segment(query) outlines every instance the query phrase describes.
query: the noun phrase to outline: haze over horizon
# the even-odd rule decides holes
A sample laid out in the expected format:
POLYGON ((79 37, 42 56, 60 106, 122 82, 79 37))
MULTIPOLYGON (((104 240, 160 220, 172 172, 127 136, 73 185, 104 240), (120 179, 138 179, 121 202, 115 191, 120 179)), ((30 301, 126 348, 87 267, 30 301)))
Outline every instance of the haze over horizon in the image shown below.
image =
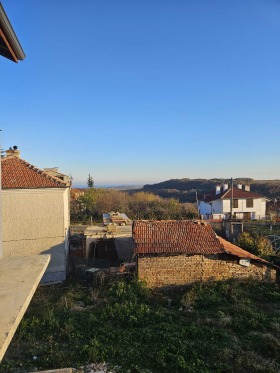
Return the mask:
POLYGON ((280 134, 280 53, 279 48, 280 22, 280 3, 275 0, 237 0, 233 2, 221 0, 174 0, 137 1, 125 0, 86 0, 79 2, 72 0, 49 1, 23 0, 1 0, 26 55, 26 59, 17 64, 1 59, 1 104, 1 142, 3 150, 17 144, 23 159, 41 168, 59 166, 59 171, 72 176, 74 184, 86 184, 88 173, 92 175, 97 185, 140 185, 187 177, 211 179, 220 175, 227 179, 241 175, 258 180, 280 179, 278 161, 280 154, 279 140, 280 134))

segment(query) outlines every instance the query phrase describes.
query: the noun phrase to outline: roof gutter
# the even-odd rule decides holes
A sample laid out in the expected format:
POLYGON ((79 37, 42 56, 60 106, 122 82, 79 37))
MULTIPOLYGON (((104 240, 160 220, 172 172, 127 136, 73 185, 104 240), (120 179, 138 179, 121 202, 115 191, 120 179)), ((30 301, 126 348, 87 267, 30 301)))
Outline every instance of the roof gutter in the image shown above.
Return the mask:
POLYGON ((17 60, 24 60, 26 56, 17 37, 9 20, 3 7, 1 3, 0 4, 0 30, 2 30, 3 34, 4 34, 7 41, 11 47, 15 55, 17 60))

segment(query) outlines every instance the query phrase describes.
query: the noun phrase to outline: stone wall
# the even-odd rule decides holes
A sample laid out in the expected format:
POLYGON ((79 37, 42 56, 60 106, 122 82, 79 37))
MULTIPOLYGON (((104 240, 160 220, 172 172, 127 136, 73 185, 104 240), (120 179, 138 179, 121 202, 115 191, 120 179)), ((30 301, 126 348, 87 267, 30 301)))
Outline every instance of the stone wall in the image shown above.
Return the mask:
POLYGON ((229 256, 222 258, 217 255, 210 255, 206 256, 200 255, 193 255, 189 256, 183 255, 176 256, 138 257, 137 269, 139 278, 145 281, 149 287, 157 287, 169 285, 183 285, 192 283, 197 281, 224 280, 232 278, 244 279, 248 278, 252 278, 264 281, 276 281, 276 269, 267 266, 256 262, 251 262, 249 267, 244 267, 239 264, 239 258, 229 256))

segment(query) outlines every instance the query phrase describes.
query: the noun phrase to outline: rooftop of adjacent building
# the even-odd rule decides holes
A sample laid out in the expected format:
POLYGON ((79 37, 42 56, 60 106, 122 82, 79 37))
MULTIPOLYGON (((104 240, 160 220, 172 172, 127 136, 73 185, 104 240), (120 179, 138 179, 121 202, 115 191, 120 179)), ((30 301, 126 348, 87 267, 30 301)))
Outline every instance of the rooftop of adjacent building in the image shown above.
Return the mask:
POLYGON ((0 55, 15 62, 18 62, 18 60, 25 60, 25 55, 20 43, 11 24, 7 15, 1 3, 0 4, 0 55))
MULTIPOLYGON (((54 172, 48 172, 51 169, 43 170, 20 158, 20 150, 15 146, 6 150, 6 155, 1 159, 2 171, 2 189, 22 189, 45 188, 66 188, 70 186, 70 182, 54 175, 54 172)), ((59 176, 64 174, 59 174, 59 176)))

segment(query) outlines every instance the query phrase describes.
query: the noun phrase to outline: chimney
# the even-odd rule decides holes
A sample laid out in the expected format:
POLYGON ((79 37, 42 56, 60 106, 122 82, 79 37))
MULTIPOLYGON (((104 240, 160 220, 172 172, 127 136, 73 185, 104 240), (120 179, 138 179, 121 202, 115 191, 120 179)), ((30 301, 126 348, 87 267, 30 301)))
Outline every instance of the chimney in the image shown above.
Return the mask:
POLYGON ((17 146, 12 146, 14 147, 10 147, 7 151, 6 149, 6 157, 20 158, 20 151, 19 151, 17 146))
POLYGON ((216 187, 216 195, 219 194, 220 194, 221 188, 220 184, 219 186, 218 184, 216 187))
POLYGON ((242 189, 242 183, 239 182, 237 185, 237 189, 242 189))
POLYGON ((228 189, 228 183, 224 183, 223 186, 223 191, 229 190, 228 189))
POLYGON ((246 184, 245 187, 245 191, 251 192, 250 191, 250 184, 246 184))

